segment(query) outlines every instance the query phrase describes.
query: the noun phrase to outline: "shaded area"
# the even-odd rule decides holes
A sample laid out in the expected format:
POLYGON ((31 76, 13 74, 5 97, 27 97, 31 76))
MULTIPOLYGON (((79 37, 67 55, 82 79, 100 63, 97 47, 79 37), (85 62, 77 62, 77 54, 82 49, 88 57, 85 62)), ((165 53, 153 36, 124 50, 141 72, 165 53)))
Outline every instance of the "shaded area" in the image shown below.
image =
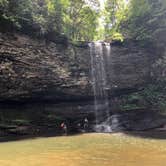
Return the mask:
POLYGON ((73 136, 77 136, 83 134, 81 133, 76 133, 72 132, 74 133, 71 132, 67 135, 66 135, 61 131, 52 132, 48 131, 49 132, 42 133, 38 133, 31 135, 19 135, 13 134, 13 135, 11 134, 7 136, 3 136, 5 137, 1 136, 0 139, 0 143, 7 142, 19 141, 26 140, 34 140, 32 139, 36 140, 34 139, 45 138, 58 137, 62 137, 66 136, 64 137, 73 136))
MULTIPOLYGON (((48 137, 61 136, 66 135, 61 127, 61 123, 65 122, 67 126, 67 136, 75 135, 80 134, 86 132, 94 132, 95 120, 95 116, 93 102, 86 102, 61 103, 57 104, 49 103, 34 103, 15 105, 7 105, 5 104, 0 106, 0 142, 6 142, 10 141, 36 138, 43 137, 48 137), (84 130, 84 118, 88 118, 89 123, 88 128, 84 130)), ((110 117, 106 123, 111 127, 113 133, 118 133, 118 132, 137 137, 147 138, 162 139, 166 139, 165 127, 166 121, 166 117, 160 114, 156 111, 148 110, 143 110, 136 109, 124 112, 114 112, 110 117)), ((101 113, 105 107, 99 105, 101 113)))
MULTIPOLYGON (((146 131, 138 131, 140 132, 136 131, 128 132, 122 132, 125 134, 131 136, 143 138, 152 139, 164 139, 165 141, 166 137, 166 129, 162 131, 161 131, 160 130, 160 129, 156 130, 158 129, 154 130, 146 131)), ((162 130, 162 127, 161 129, 162 130)))
POLYGON ((59 136, 65 134, 61 126, 64 121, 67 126, 67 135, 71 135, 83 132, 84 126, 84 120, 88 115, 88 118, 92 123, 94 118, 93 111, 93 106, 91 102, 87 103, 84 102, 80 103, 74 102, 76 103, 61 103, 57 104, 43 103, 31 103, 19 105, 0 105, 0 142, 8 141, 25 139, 30 138, 42 137, 59 136))

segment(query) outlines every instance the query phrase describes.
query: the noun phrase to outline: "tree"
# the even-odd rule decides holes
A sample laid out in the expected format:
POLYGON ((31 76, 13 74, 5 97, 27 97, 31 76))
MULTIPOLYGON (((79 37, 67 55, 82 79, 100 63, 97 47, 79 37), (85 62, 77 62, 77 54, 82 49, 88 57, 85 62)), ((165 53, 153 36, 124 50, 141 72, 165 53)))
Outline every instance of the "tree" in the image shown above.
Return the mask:
POLYGON ((164 0, 138 0, 140 1, 135 0, 131 0, 129 8, 129 13, 128 18, 123 24, 123 31, 126 35, 126 37, 131 38, 133 38, 137 40, 153 40, 154 38, 153 34, 158 33, 156 32, 166 28, 166 1, 164 0))
POLYGON ((90 7, 84 0, 72 0, 69 5, 67 9, 65 20, 65 32, 71 39, 76 40, 93 40, 93 38, 95 34, 97 23, 97 12, 90 7))
POLYGON ((4 25, 4 29, 5 29, 7 25, 7 29, 9 28, 11 31, 11 28, 17 28, 21 27, 21 23, 22 25, 25 20, 27 21, 30 21, 31 17, 30 16, 30 12, 28 12, 32 9, 31 6, 31 2, 30 0, 24 1, 26 0, 1 0, 0 3, 0 14, 1 24, 2 28, 4 25))
POLYGON ((117 39, 122 40, 123 38, 122 34, 121 33, 121 22, 125 20, 127 17, 128 3, 127 5, 126 0, 107 0, 105 6, 105 38, 108 39, 117 39))
POLYGON ((9 26, 9 21, 13 25, 12 28, 33 36, 42 36, 48 33, 66 34, 68 37, 74 40, 92 40, 95 34, 97 23, 97 13, 96 8, 93 7, 97 5, 98 0, 92 0, 94 1, 86 0, 0 0, 0 16, 1 20, 6 21, 9 26))

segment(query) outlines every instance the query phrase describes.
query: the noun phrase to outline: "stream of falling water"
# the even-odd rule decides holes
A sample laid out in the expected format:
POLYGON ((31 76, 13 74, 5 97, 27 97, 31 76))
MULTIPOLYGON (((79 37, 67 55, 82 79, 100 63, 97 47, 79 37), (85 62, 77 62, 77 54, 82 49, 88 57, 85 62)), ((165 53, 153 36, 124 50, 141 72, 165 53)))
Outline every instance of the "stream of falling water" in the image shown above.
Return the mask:
POLYGON ((94 103, 96 118, 96 122, 95 131, 98 132, 111 132, 111 128, 107 122, 110 116, 110 109, 108 95, 108 91, 109 89, 107 75, 106 70, 106 66, 105 61, 107 61, 107 59, 105 59, 105 55, 107 58, 110 54, 110 44, 108 47, 108 44, 100 42, 89 43, 90 48, 91 66, 91 71, 92 83, 94 95, 94 103))

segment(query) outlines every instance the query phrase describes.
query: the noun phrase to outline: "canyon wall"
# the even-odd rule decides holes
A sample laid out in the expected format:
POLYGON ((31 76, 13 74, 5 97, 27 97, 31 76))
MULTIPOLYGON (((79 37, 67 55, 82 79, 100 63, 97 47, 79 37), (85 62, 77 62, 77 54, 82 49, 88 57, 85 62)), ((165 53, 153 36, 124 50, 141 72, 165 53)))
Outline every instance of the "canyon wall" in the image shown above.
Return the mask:
MULTIPOLYGON (((0 34, 0 101, 26 101, 30 100, 37 101, 43 100, 54 101, 81 100, 86 100, 93 99, 93 95, 90 72, 90 56, 88 44, 85 43, 77 45, 71 44, 66 45, 49 42, 42 40, 36 40, 24 35, 14 34, 0 34)), ((165 54, 159 56, 156 52, 149 48, 141 47, 137 42, 127 42, 123 44, 112 44, 110 57, 105 58, 106 70, 110 87, 110 95, 117 95, 120 93, 125 93, 141 89, 145 85, 153 80, 156 74, 165 77, 164 68, 156 66, 161 60, 165 54)))

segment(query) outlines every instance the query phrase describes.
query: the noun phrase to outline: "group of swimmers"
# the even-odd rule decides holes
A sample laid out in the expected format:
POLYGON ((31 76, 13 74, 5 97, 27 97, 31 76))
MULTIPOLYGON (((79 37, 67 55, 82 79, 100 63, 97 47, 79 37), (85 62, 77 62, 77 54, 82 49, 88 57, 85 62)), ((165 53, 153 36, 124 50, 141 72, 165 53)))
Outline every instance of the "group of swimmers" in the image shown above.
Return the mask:
MULTIPOLYGON (((68 127, 66 123, 64 122, 62 122, 60 126, 62 130, 62 132, 65 134, 63 135, 67 135, 68 131, 68 127)), ((89 127, 89 122, 87 118, 86 117, 83 121, 83 127, 84 131, 87 131, 89 127)), ((77 126, 77 128, 81 128, 81 123, 78 123, 77 126)))

